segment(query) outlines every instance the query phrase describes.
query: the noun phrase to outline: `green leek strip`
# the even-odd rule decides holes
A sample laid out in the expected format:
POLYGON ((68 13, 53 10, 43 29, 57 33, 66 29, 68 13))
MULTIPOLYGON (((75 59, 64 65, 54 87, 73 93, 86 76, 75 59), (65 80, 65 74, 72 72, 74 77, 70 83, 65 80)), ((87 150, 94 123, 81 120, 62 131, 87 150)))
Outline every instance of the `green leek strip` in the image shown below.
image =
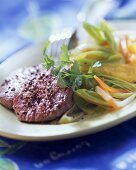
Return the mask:
MULTIPOLYGON (((118 80, 109 80, 109 79, 105 79, 105 82, 107 82, 117 86, 116 87, 119 87, 121 88, 130 91, 130 92, 135 92, 136 91, 136 86, 133 84, 132 83, 128 83, 128 82, 126 83, 127 82, 123 83, 124 82, 118 81, 118 80)), ((115 86, 114 87, 115 87, 115 86)))
POLYGON ((105 82, 108 82, 114 85, 116 85, 116 86, 129 91, 136 92, 136 84, 127 82, 127 81, 117 78, 111 76, 105 75, 101 73, 97 73, 97 76, 101 77, 105 79, 105 82))
POLYGON ((83 65, 85 63, 87 66, 92 64, 93 63, 97 61, 101 61, 102 63, 106 62, 110 62, 117 61, 121 59, 121 55, 117 53, 109 53, 101 51, 88 51, 90 52, 85 52, 78 55, 76 57, 77 62, 81 65, 83 65))
POLYGON ((77 106, 85 113, 89 114, 93 113, 94 110, 93 110, 91 106, 88 106, 88 103, 80 97, 79 96, 75 94, 74 96, 74 100, 77 106))
POLYGON ((113 55, 114 53, 109 53, 111 52, 108 53, 104 51, 100 50, 92 50, 94 51, 83 52, 78 55, 77 55, 76 59, 78 60, 79 59, 80 61, 80 57, 82 60, 82 58, 91 59, 104 59, 108 58, 111 54, 113 55))
POLYGON ((77 62, 82 66, 83 65, 84 66, 86 62, 87 67, 88 66, 89 66, 93 64, 93 63, 97 61, 97 59, 92 59, 80 58, 81 59, 77 59, 77 62))
POLYGON ((117 99, 125 99, 134 94, 132 93, 110 93, 112 97, 116 98, 117 99))
POLYGON ((108 47, 97 45, 96 51, 97 50, 98 50, 108 53, 114 54, 117 50, 114 50, 109 47, 108 47))
POLYGON ((83 22, 83 27, 86 31, 96 42, 96 43, 101 44, 103 41, 103 37, 100 32, 100 29, 92 25, 87 23, 88 22, 83 22))
POLYGON ((116 48, 116 44, 114 38, 114 37, 110 28, 106 22, 105 20, 101 20, 100 25, 100 27, 103 32, 105 36, 105 38, 108 43, 113 50, 117 49, 116 48))
POLYGON ((74 100, 77 106, 85 113, 89 115, 96 114, 94 113, 99 113, 105 111, 105 108, 99 106, 95 106, 95 107, 88 103, 83 99, 77 95, 75 93, 74 98, 74 100))
POLYGON ((76 94, 86 101, 86 102, 102 106, 109 106, 107 102, 106 102, 95 92, 84 89, 80 89, 76 91, 76 94))
POLYGON ((112 55, 107 59, 109 63, 110 60, 112 62, 113 61, 117 61, 121 59, 121 55, 119 54, 115 54, 113 55, 112 55))

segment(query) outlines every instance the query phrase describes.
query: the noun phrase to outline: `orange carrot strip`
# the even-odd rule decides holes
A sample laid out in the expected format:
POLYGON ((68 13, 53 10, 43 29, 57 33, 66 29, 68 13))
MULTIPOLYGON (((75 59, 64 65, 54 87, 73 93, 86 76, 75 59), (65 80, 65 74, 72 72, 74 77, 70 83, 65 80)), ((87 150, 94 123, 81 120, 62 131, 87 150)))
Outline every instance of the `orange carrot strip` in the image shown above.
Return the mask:
POLYGON ((128 35, 125 35, 124 37, 126 44, 127 49, 130 43, 130 41, 128 35))
POLYGON ((100 44, 103 46, 108 46, 109 45, 107 41, 104 41, 100 44))
POLYGON ((110 106, 117 110, 117 109, 121 108, 118 106, 117 105, 114 101, 113 99, 109 99, 111 100, 107 101, 110 106))
POLYGON ((128 46, 128 38, 126 37, 122 38, 121 38, 118 45, 121 53, 122 53, 123 57, 124 57, 125 63, 128 63, 126 64, 130 63, 129 57, 128 46))
POLYGON ((95 75, 94 78, 101 87, 103 89, 106 91, 114 93, 120 93, 118 92, 124 93, 122 92, 127 92, 127 91, 123 89, 119 89, 111 87, 104 83, 100 78, 95 75))

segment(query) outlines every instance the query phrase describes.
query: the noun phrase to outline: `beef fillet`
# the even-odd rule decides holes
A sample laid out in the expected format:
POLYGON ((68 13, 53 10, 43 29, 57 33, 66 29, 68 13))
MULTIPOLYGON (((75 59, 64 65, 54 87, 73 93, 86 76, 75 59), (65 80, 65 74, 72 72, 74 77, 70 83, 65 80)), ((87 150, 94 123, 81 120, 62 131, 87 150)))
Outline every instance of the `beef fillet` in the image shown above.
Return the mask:
POLYGON ((54 77, 48 73, 42 72, 44 73, 40 73, 32 79, 26 83, 25 83, 21 92, 17 95, 16 96, 13 102, 13 108, 15 111, 19 120, 25 122, 41 122, 50 121, 56 119, 69 109, 70 109, 73 103, 72 100, 72 90, 69 88, 60 88, 57 84, 55 77, 54 77))
POLYGON ((0 103, 6 107, 10 109, 12 109, 14 97, 21 91, 22 87, 24 84, 24 83, 33 78, 41 71, 41 66, 32 66, 34 67, 30 67, 22 69, 17 70, 16 72, 12 74, 8 77, 7 78, 0 86, 0 103))

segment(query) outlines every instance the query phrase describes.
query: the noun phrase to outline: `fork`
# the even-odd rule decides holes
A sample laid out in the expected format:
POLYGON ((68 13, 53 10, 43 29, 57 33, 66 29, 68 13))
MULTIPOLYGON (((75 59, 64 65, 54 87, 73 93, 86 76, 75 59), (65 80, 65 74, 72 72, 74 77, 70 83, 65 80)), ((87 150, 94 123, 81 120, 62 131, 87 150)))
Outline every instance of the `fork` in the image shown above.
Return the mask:
POLYGON ((60 32, 62 33, 52 34, 49 38, 50 45, 47 51, 47 54, 53 57, 58 58, 60 53, 60 49, 63 43, 64 44, 68 47, 69 50, 75 47, 77 44, 76 32, 77 31, 73 32, 69 30, 64 30, 66 31, 60 32))
MULTIPOLYGON (((107 15, 110 10, 115 6, 116 6, 116 2, 112 0, 103 0, 103 2, 100 1, 102 0, 92 0, 91 2, 87 3, 86 4, 81 10, 78 14, 77 17, 78 22, 80 23, 86 20, 86 21, 90 21, 91 18, 91 23, 96 23, 96 21, 103 17, 107 15), (95 18, 94 16, 94 11, 97 11, 98 7, 99 5, 102 9, 96 16, 95 18)), ((63 43, 67 45, 69 50, 75 47, 76 47, 78 40, 76 35, 79 30, 76 27, 76 31, 73 32, 69 30, 65 30, 62 32, 57 34, 51 35, 49 38, 49 42, 50 40, 51 44, 47 52, 50 55, 58 58, 60 53, 60 48, 63 43)), ((82 36, 82 33, 81 34, 82 36)))

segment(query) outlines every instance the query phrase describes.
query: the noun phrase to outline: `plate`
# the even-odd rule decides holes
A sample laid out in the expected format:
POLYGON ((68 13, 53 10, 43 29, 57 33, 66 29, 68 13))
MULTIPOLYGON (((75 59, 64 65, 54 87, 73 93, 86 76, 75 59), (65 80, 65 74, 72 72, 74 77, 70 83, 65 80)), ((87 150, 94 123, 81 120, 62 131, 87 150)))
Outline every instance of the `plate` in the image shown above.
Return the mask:
MULTIPOLYGON (((107 129, 136 116, 136 100, 129 105, 119 111, 114 112, 103 115, 102 116, 99 112, 99 117, 86 120, 79 122, 72 123, 68 124, 56 125, 50 125, 32 124, 22 123, 18 121, 14 113, 1 105, 0 106, 0 135, 3 136, 14 139, 32 141, 41 141, 56 140, 76 137, 94 133, 107 129)), ((34 65, 42 62, 42 57, 41 50, 42 52, 43 43, 40 43, 36 45, 28 48, 17 53, 15 55, 8 59, 0 65, 0 83, 12 72, 21 67, 34 65)), ((119 26, 122 30, 122 31, 117 32, 115 33, 119 35, 123 33, 131 34, 136 36, 136 32, 131 32, 133 31, 128 29, 128 23, 126 23, 127 25, 127 31, 122 29, 124 28, 125 28, 124 23, 122 28, 120 24, 119 26)), ((134 30, 136 27, 136 25, 134 25, 133 28, 134 30)), ((115 22, 114 25, 116 25, 115 22)), ((131 27, 132 29, 132 24, 131 27)))

